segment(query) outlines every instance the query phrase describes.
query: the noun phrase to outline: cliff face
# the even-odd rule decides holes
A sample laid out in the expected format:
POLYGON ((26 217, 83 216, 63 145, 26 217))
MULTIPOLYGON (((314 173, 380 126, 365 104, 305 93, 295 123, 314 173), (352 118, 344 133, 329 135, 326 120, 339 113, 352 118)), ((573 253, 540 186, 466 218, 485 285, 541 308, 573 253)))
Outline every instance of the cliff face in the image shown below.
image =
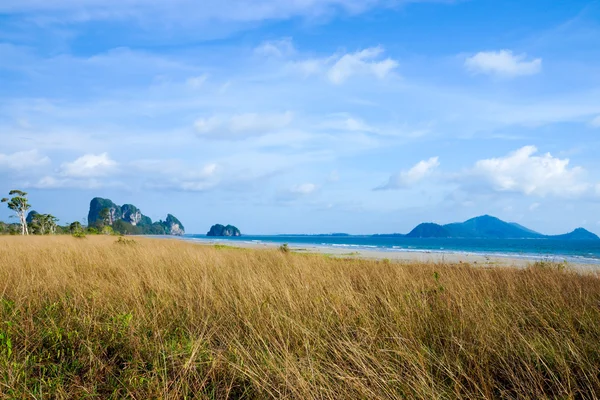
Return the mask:
POLYGON ((106 212, 106 221, 116 232, 124 234, 184 235, 185 231, 183 225, 177 218, 169 213, 166 220, 154 222, 147 216, 143 215, 141 211, 135 206, 131 204, 117 205, 109 199, 95 198, 90 202, 90 207, 88 215, 88 225, 91 226, 99 227, 105 224, 102 214, 106 212))
POLYGON ((237 227, 230 225, 224 226, 220 224, 216 224, 211 227, 209 233, 208 231, 207 236, 241 236, 241 233, 237 227))
POLYGON ((184 234, 185 232, 183 224, 175 217, 173 215, 169 214, 168 213, 165 223, 169 233, 167 234, 173 235, 180 236, 184 234))

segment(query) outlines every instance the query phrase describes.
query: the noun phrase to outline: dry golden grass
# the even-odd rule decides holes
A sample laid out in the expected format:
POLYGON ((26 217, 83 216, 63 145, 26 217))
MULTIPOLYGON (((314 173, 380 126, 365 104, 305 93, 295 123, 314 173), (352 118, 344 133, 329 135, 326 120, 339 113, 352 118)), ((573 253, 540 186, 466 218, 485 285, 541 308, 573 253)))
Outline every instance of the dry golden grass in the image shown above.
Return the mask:
POLYGON ((305 399, 382 398, 596 398, 600 392, 600 277, 538 267, 521 270, 472 268, 464 265, 406 264, 360 260, 339 260, 316 255, 285 254, 276 250, 245 250, 209 247, 171 240, 135 239, 137 243, 116 243, 115 237, 0 237, 0 398, 276 398, 305 399))

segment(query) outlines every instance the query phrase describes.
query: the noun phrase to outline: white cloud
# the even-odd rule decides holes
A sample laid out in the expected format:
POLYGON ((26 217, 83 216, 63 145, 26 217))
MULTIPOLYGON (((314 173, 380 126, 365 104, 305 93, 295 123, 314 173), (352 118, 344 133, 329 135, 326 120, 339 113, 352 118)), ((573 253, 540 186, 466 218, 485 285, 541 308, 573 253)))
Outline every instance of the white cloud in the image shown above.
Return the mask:
POLYGON ((340 176, 338 171, 336 170, 335 170, 330 173, 328 178, 327 179, 328 182, 332 183, 337 182, 340 180, 340 176))
POLYGON ((385 79, 399 65, 397 61, 390 58, 380 59, 380 57, 384 52, 384 47, 378 46, 361 50, 353 53, 337 54, 324 58, 319 58, 299 60, 288 63, 290 69, 298 72, 305 76, 324 74, 329 81, 334 84, 339 85, 345 82, 352 77, 357 76, 372 76, 378 79, 385 79))
POLYGON ((59 178, 51 176, 45 176, 34 184, 26 186, 42 189, 55 189, 66 188, 89 189, 95 189, 110 186, 118 187, 121 185, 115 182, 110 182, 99 180, 94 178, 88 179, 59 178))
POLYGON ((595 128, 600 128, 600 115, 599 115, 593 119, 590 123, 591 126, 595 128))
POLYGON ((527 56, 525 54, 515 55, 511 50, 502 50, 498 51, 480 52, 465 60, 465 66, 470 72, 496 75, 506 77, 514 77, 538 74, 541 70, 542 64, 542 59, 538 58, 528 61, 526 60, 527 56))
POLYGON ((266 41, 264 42, 254 50, 255 54, 260 56, 271 57, 288 57, 294 55, 296 52, 293 42, 291 38, 285 38, 278 40, 266 41))
POLYGON ((172 178, 188 180, 194 180, 207 179, 213 177, 220 167, 215 163, 209 163, 201 166, 186 164, 182 160, 172 159, 165 160, 155 159, 147 159, 145 160, 138 160, 130 163, 131 168, 136 171, 154 176, 161 175, 172 178))
POLYGON ((301 195, 307 195, 312 193, 316 191, 317 187, 315 184, 311 183, 305 183, 303 184, 297 185, 290 188, 290 193, 301 195))
POLYGON ((515 192, 527 195, 544 196, 550 195, 559 196, 574 196, 584 194, 591 186, 583 181, 581 177, 584 171, 581 167, 575 167, 569 168, 569 159, 559 159, 548 153, 539 156, 535 155, 538 151, 535 146, 525 146, 503 157, 487 159, 477 161, 473 169, 467 173, 468 176, 488 185, 494 190, 500 192, 515 192))
POLYGON ((384 51, 382 47, 366 48, 361 51, 344 55, 332 65, 328 72, 328 77, 331 82, 335 84, 341 84, 353 75, 358 75, 362 74, 375 76, 379 79, 383 79, 393 70, 398 66, 397 62, 389 58, 379 61, 374 60, 384 51))
POLYGON ((377 188, 377 190, 383 190, 407 188, 416 184, 432 174, 435 169, 440 165, 438 157, 432 157, 427 160, 423 160, 419 162, 407 171, 403 171, 390 177, 388 183, 377 188))
POLYGON ((199 22, 214 21, 218 23, 223 22, 251 22, 275 19, 288 19, 296 16, 311 17, 317 17, 329 15, 335 12, 342 12, 357 14, 386 2, 382 0, 310 0, 292 1, 270 0, 253 0, 250 5, 246 0, 204 0, 200 2, 193 0, 172 0, 168 2, 157 0, 56 0, 49 1, 38 0, 3 0, 0 4, 0 13, 31 13, 48 14, 59 13, 63 16, 62 21, 86 21, 90 20, 127 19, 143 20, 150 17, 160 18, 164 21, 192 21, 199 22))
POLYGON ((321 123, 319 127, 326 129, 330 129, 353 132, 359 132, 376 133, 380 131, 376 128, 371 126, 362 120, 356 117, 350 115, 342 114, 336 117, 321 123))
POLYGON ((102 153, 98 155, 88 154, 80 157, 72 162, 66 162, 61 165, 61 175, 63 176, 75 178, 80 178, 101 177, 106 176, 116 171, 117 163, 109 157, 108 153, 102 153))
POLYGON ((194 77, 188 78, 186 82, 187 86, 193 89, 197 89, 203 86, 207 79, 208 79, 208 75, 207 74, 203 74, 203 75, 196 76, 194 77))
POLYGON ((534 202, 536 203, 532 203, 529 207, 529 210, 532 211, 536 210, 538 207, 539 209, 540 203, 534 202))
POLYGON ((204 137, 209 137, 219 139, 243 139, 249 136, 260 136, 288 127, 293 119, 293 112, 288 112, 276 114, 262 114, 252 113, 236 114, 228 117, 220 116, 216 116, 198 119, 195 123, 195 128, 198 134, 204 137))
POLYGON ((9 169, 21 171, 24 170, 44 166, 50 164, 50 159, 46 156, 42 156, 37 150, 33 149, 33 150, 17 152, 10 154, 0 154, 0 168, 4 167, 9 169))
POLYGON ((168 160, 140 160, 130 163, 131 168, 140 173, 140 175, 147 178, 143 184, 144 187, 152 189, 191 191, 204 191, 213 188, 219 183, 218 173, 220 166, 215 163, 209 163, 201 166, 189 164, 177 159, 170 159, 168 160))

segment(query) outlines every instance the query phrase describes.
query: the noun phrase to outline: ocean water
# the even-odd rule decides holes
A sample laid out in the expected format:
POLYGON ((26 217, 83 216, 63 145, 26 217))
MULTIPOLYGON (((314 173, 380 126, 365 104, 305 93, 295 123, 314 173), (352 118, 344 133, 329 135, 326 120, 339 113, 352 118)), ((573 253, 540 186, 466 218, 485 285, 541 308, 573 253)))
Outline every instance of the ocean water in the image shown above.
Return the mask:
POLYGON ((600 264, 600 240, 515 239, 475 239, 417 238, 362 236, 276 235, 272 236, 260 235, 246 235, 239 237, 207 237, 203 235, 184 235, 184 240, 203 241, 214 243, 235 244, 235 242, 287 244, 295 246, 316 246, 342 248, 347 248, 349 252, 361 250, 394 251, 419 251, 449 253, 478 254, 499 257, 512 257, 536 260, 563 261, 590 264, 600 264))

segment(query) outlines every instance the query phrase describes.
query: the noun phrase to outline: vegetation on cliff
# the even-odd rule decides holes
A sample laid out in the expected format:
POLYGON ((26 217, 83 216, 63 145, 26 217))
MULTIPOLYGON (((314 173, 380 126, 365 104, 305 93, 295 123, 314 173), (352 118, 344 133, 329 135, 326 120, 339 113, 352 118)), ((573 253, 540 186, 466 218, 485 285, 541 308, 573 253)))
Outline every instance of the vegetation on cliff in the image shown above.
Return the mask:
POLYGON ((131 204, 127 204, 120 206, 108 199, 97 197, 91 200, 88 216, 88 225, 100 230, 109 225, 116 233, 125 234, 169 235, 182 235, 186 232, 183 225, 177 218, 168 213, 166 220, 154 222, 148 217, 142 214, 140 210, 135 206, 131 204))

